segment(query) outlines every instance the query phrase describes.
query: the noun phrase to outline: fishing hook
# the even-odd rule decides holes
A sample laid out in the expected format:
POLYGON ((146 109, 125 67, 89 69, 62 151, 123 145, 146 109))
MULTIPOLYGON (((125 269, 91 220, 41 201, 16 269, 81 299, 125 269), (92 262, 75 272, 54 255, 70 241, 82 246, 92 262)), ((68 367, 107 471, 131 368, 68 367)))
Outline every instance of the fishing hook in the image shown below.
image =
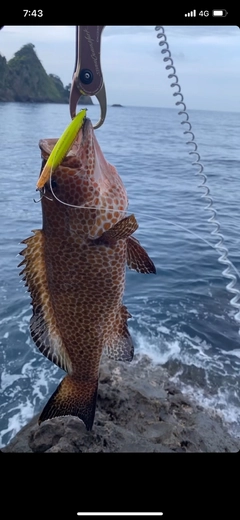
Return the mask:
POLYGON ((44 196, 47 200, 52 201, 53 201, 53 199, 46 196, 45 192, 46 190, 45 191, 45 187, 44 185, 43 189, 37 189, 35 190, 40 192, 40 196, 39 200, 37 200, 33 199, 34 203, 38 203, 42 201, 42 200, 44 196))

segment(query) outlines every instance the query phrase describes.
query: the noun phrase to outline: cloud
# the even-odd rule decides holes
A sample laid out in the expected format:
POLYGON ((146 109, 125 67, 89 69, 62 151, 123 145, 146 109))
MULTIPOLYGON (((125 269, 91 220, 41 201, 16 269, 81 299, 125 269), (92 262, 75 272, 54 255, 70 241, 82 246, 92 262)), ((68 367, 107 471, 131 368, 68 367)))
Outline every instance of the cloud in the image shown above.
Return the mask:
MULTIPOLYGON (((239 92, 240 72, 240 32, 238 26, 164 26, 165 32, 179 80, 186 96, 187 105, 191 108, 240 110, 239 92)), ((168 85, 173 82, 167 78, 171 71, 165 69, 169 62, 163 62, 167 55, 162 53, 164 46, 160 46, 154 26, 106 26, 102 34, 101 64, 109 103, 119 102, 126 105, 161 106, 174 106, 173 90, 168 85)), ((65 85, 71 82, 75 60, 75 26, 7 26, 0 33, 0 51, 8 60, 23 45, 29 42, 33 43, 38 56, 47 72, 57 74, 65 85)))
POLYGON ((140 26, 136 25, 138 26, 106 26, 104 29, 103 33, 103 37, 115 36, 122 35, 130 35, 143 34, 147 33, 149 34, 153 33, 154 29, 155 26, 140 26))
POLYGON ((171 36, 175 36, 184 38, 193 38, 193 42, 194 41, 199 38, 207 36, 212 37, 217 36, 221 37, 230 36, 236 38, 240 36, 240 32, 238 26, 164 26, 164 29, 167 34, 171 36))
MULTIPOLYGON (((164 29, 167 35, 180 37, 185 38, 191 37, 195 39, 197 35, 197 37, 206 36, 210 36, 219 35, 219 37, 229 35, 235 37, 239 37, 239 28, 236 26, 164 26, 164 29)), ((103 37, 122 35, 130 35, 143 34, 156 35, 159 31, 154 30, 156 26, 147 25, 149 26, 134 26, 106 26, 103 32, 103 37)))
POLYGON ((68 41, 72 41, 75 36, 75 26, 5 26, 1 32, 4 36, 9 37, 13 39, 24 40, 25 43, 27 39, 32 38, 39 42, 46 42, 46 40, 55 42, 62 41, 60 42, 68 41))

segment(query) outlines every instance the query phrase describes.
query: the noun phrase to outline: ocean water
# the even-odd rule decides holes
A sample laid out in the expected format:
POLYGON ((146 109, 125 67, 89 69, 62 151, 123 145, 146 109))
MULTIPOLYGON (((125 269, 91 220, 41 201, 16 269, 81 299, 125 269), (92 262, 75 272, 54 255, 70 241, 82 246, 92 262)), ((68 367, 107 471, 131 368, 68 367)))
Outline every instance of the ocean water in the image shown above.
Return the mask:
MULTIPOLYGON (((189 137, 183 135, 184 128, 176 109, 123 107, 119 108, 109 107, 106 122, 96 133, 103 151, 109 162, 115 165, 125 184, 129 198, 129 211, 134 212, 140 225, 136 235, 157 266, 157 275, 143 275, 128 270, 124 301, 133 317, 128 323, 136 345, 136 352, 149 355, 153 363, 161 364, 168 369, 170 378, 198 403, 222 416, 230 432, 240 438, 240 385, 239 381, 240 359, 240 338, 235 317, 236 311, 230 304, 231 296, 226 289, 228 281, 222 274, 224 267, 218 260, 219 256, 215 248, 216 238, 210 234, 214 228, 208 221, 210 214, 203 199, 196 167, 191 164, 195 158, 188 153, 194 148, 186 143, 189 137)), ((17 266, 21 259, 17 254, 24 248, 19 242, 31 235, 31 229, 41 228, 41 206, 32 202, 36 196, 35 187, 40 169, 39 139, 46 137, 59 137, 69 122, 68 105, 1 103, 0 108, 0 143, 1 151, 0 174, 0 368, 0 446, 5 445, 34 414, 40 411, 64 373, 40 354, 30 338, 29 321, 31 314, 30 298, 20 278, 17 266)), ((213 200, 230 258, 236 269, 240 270, 239 250, 240 246, 239 187, 240 163, 239 141, 240 135, 240 113, 190 111, 190 116, 213 200)), ((94 121, 98 120, 99 106, 89 107, 88 116, 94 121)))

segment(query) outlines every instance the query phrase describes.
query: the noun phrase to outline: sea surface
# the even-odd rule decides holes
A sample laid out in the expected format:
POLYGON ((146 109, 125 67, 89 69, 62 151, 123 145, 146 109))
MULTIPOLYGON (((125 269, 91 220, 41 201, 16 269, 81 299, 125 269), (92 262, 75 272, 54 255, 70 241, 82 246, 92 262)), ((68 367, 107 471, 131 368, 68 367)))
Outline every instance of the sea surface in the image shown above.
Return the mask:
MULTIPOLYGON (((153 361, 166 367, 172 380, 178 384, 182 390, 199 404, 221 415, 232 435, 240 437, 240 338, 235 317, 237 311, 230 303, 232 296, 225 288, 229 281, 223 275, 224 266, 218 261, 219 255, 214 246, 218 241, 211 233, 215 227, 207 221, 211 216, 198 185, 202 182, 196 174, 200 168, 191 165, 195 157, 188 154, 194 147, 186 144, 190 137, 183 134, 185 127, 180 124, 184 117, 178 115, 177 109, 123 107, 119 108, 109 107, 106 121, 96 134, 107 160, 115 165, 125 184, 129 199, 129 212, 134 212, 139 223, 136 235, 157 266, 157 275, 142 275, 128 269, 125 296, 125 303, 133 317, 128 323, 135 342, 137 353, 148 355, 153 361)), ((0 103, 0 301, 0 446, 5 445, 32 416, 41 410, 64 374, 38 351, 30 337, 29 322, 31 315, 30 298, 19 275, 18 263, 22 260, 17 254, 25 247, 19 242, 31 235, 31 230, 41 228, 41 206, 32 200, 38 197, 35 188, 41 165, 38 143, 41 138, 59 137, 70 121, 68 105, 0 103)), ((189 113, 214 205, 230 258, 238 272, 240 268, 240 220, 239 203, 240 169, 240 114, 191 110, 189 113)), ((99 106, 88 107, 88 116, 96 123, 99 113, 99 106)), ((236 287, 240 289, 238 274, 236 287)))

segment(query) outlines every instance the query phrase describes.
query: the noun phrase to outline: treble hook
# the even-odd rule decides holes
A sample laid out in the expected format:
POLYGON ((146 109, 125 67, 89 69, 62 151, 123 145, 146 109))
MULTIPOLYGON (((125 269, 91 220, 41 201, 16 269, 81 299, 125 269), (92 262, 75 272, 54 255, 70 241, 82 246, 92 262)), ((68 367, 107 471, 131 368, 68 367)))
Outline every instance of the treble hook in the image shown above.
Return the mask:
POLYGON ((38 203, 42 201, 43 197, 47 198, 49 201, 53 201, 54 200, 46 196, 46 192, 45 185, 44 187, 40 189, 38 188, 35 190, 40 192, 40 198, 38 200, 34 199, 33 198, 34 203, 38 203))

